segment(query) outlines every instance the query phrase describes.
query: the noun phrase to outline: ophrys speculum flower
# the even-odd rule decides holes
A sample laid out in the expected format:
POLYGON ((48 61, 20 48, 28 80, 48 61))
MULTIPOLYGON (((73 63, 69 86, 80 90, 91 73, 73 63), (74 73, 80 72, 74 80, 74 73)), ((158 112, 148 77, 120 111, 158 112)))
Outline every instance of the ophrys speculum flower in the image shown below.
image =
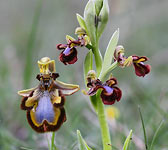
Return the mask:
POLYGON ((21 104, 21 109, 23 110, 27 110, 27 119, 31 127, 36 131, 42 133, 44 132, 55 131, 66 121, 66 116, 64 106, 63 108, 65 101, 65 96, 71 95, 79 90, 79 86, 78 85, 68 84, 58 81, 59 74, 55 72, 55 61, 47 57, 45 57, 38 61, 38 65, 40 70, 40 74, 37 75, 37 78, 40 82, 38 86, 34 88, 26 90, 20 91, 17 93, 22 96, 23 96, 23 98, 21 104))

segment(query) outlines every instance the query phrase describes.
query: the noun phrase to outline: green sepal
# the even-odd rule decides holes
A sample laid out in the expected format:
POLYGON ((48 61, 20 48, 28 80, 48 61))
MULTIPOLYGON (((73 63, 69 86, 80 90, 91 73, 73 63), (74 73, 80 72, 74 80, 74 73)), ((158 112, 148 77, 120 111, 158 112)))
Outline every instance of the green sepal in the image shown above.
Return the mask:
POLYGON ((75 41, 77 40, 69 35, 66 35, 66 40, 68 44, 69 40, 71 41, 75 41))
POLYGON ((96 14, 98 17, 101 10, 103 5, 103 0, 94 0, 96 12, 96 14))
POLYGON ((80 85, 69 84, 56 80, 55 79, 54 83, 57 88, 61 90, 62 94, 62 95, 66 96, 71 95, 76 92, 80 89, 79 86, 80 85))
POLYGON ((129 150, 130 140, 131 142, 132 136, 132 130, 130 130, 129 134, 126 139, 124 143, 123 149, 121 150, 129 150))
POLYGON ((108 0, 103 0, 103 6, 101 10, 99 15, 100 21, 98 25, 98 38, 101 36, 105 28, 108 21, 109 13, 109 11, 108 0))
POLYGON ((81 135, 81 134, 79 130, 77 130, 77 134, 79 146, 79 150, 92 150, 87 144, 81 135))
POLYGON ((96 31, 95 20, 96 14, 95 5, 93 1, 94 0, 89 0, 87 4, 86 5, 84 12, 84 18, 86 25, 88 35, 90 38, 92 44, 95 48, 96 42, 96 31))
POLYGON ((115 31, 110 40, 106 50, 105 53, 103 61, 101 73, 100 75, 105 72, 107 72, 107 71, 111 65, 113 57, 114 57, 114 52, 118 42, 119 36, 119 29, 115 31))
POLYGON ((86 24, 83 17, 81 15, 77 14, 76 13, 77 20, 81 28, 82 26, 83 30, 84 28, 87 33, 87 29, 86 24))

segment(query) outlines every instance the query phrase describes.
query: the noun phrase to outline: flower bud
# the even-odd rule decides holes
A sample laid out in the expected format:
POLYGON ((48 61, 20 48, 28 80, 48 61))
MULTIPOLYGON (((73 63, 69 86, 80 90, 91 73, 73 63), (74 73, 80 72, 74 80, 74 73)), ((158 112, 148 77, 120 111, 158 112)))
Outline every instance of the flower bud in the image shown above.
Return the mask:
POLYGON ((94 70, 90 70, 87 75, 87 79, 88 83, 92 83, 90 82, 97 79, 96 72, 94 70))
POLYGON ((108 0, 103 0, 103 5, 99 15, 98 30, 98 37, 100 37, 104 30, 108 21, 109 11, 108 0))
POLYGON ((92 45, 95 46, 96 44, 96 29, 95 20, 96 14, 95 5, 93 1, 94 0, 89 0, 85 8, 84 13, 84 21, 85 21, 88 34, 88 35, 90 38, 92 45))
POLYGON ((77 27, 75 31, 75 35, 76 34, 80 36, 87 34, 86 33, 86 31, 81 27, 77 27))
POLYGON ((103 4, 103 0, 94 0, 96 12, 97 16, 99 16, 99 14, 102 8, 103 4))

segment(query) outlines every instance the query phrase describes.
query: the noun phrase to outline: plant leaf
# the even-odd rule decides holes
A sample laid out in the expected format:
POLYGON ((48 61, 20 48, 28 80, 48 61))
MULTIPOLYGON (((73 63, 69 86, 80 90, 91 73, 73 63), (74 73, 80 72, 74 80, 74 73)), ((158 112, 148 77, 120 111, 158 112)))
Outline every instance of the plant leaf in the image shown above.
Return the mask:
POLYGON ((83 30, 84 28, 87 33, 87 28, 83 17, 81 15, 77 14, 76 14, 78 22, 81 28, 82 26, 83 30))
POLYGON ((139 111, 142 125, 144 134, 144 137, 146 150, 148 149, 148 145, 147 140, 146 132, 144 123, 143 118, 140 107, 139 106, 139 111))
POLYGON ((160 129, 161 129, 162 126, 164 122, 164 120, 162 120, 159 125, 157 129, 156 130, 151 143, 150 148, 149 150, 152 150, 153 146, 153 145, 158 134, 160 129))
POLYGON ((98 39, 100 37, 103 32, 106 25, 108 21, 109 11, 108 0, 103 0, 103 7, 102 8, 99 17, 100 15, 100 21, 98 25, 98 39))
POLYGON ((132 136, 132 130, 130 130, 129 134, 126 139, 124 143, 123 150, 129 150, 129 146, 132 136))
POLYGON ((77 130, 77 134, 79 146, 79 150, 92 150, 87 144, 84 139, 83 139, 79 130, 77 130))
POLYGON ((96 31, 95 20, 96 14, 95 5, 93 1, 94 0, 89 0, 87 4, 86 5, 84 12, 84 20, 86 24, 87 32, 90 38, 92 45, 95 46, 96 44, 96 31))
POLYGON ((115 49, 117 45, 119 37, 119 29, 115 31, 110 40, 105 53, 103 62, 102 67, 101 73, 106 72, 110 66, 112 62, 113 57, 115 49))

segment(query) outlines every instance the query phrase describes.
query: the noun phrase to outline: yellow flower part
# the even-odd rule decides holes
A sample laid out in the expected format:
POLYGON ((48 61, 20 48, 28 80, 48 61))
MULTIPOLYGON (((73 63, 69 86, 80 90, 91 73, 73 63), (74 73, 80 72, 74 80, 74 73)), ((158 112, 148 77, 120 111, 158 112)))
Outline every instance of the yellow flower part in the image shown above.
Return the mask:
POLYGON ((50 60, 50 58, 48 57, 42 57, 44 58, 40 58, 42 59, 37 62, 40 70, 40 73, 44 74, 48 74, 51 73, 56 72, 55 67, 55 61, 54 60, 50 60))
POLYGON ((120 113, 117 107, 113 106, 110 106, 105 109, 107 116, 107 118, 111 120, 119 118, 120 113))

